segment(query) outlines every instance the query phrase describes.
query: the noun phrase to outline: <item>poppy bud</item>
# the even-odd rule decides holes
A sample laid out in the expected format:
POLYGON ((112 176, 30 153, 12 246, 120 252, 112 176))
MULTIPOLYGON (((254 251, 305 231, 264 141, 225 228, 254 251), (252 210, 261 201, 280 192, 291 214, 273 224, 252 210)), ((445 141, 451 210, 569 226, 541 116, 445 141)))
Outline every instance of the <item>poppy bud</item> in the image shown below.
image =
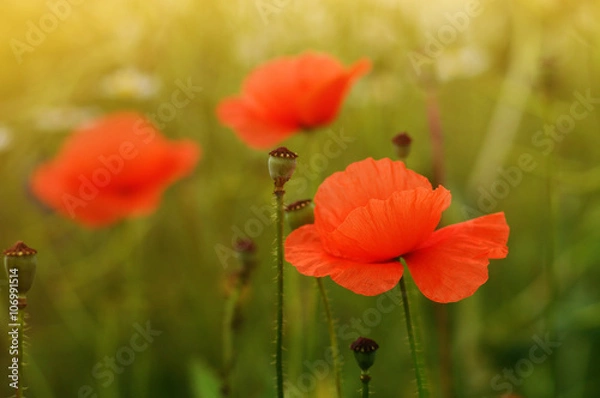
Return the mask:
POLYGON ((14 278, 18 280, 18 286, 17 288, 20 295, 26 294, 30 289, 32 285, 36 269, 37 261, 37 250, 30 248, 21 241, 18 241, 14 246, 8 249, 4 250, 4 263, 6 272, 9 279, 14 278))
POLYGON ((377 343, 373 340, 364 337, 360 337, 350 345, 350 349, 354 351, 354 355, 357 362, 362 371, 367 371, 373 364, 375 360, 375 353, 379 347, 377 343))
POLYGON ((269 153, 268 167, 271 178, 274 180, 277 186, 281 187, 291 178, 296 167, 296 159, 298 155, 284 147, 279 147, 269 153))
POLYGON ((253 240, 249 239, 238 239, 235 243, 234 248, 238 255, 241 263, 242 267, 238 275, 242 284, 243 285, 247 284, 248 281, 252 272, 256 267, 257 262, 256 257, 256 246, 253 240))
POLYGON ((307 199, 295 202, 286 206, 286 217, 288 224, 292 230, 296 229, 306 224, 314 224, 314 205, 311 199, 307 199))
POLYGON ((407 158, 410 152, 411 144, 412 140, 410 136, 406 132, 402 132, 393 137, 392 142, 396 149, 396 153, 399 159, 403 160, 403 159, 407 158))

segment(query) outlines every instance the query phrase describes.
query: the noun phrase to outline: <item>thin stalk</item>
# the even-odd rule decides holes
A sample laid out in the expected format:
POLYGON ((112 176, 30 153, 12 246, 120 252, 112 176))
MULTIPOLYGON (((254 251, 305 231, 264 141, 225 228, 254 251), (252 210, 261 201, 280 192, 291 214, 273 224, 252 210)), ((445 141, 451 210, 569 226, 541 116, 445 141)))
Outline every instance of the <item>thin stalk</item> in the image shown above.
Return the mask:
MULTIPOLYGON (((441 122, 440 109, 437 92, 435 86, 428 89, 426 102, 427 114, 432 152, 433 174, 433 186, 444 185, 445 181, 445 160, 443 144, 443 132, 441 122)), ((451 370, 452 358, 450 346, 451 346, 451 332, 448 326, 449 322, 449 316, 447 307, 433 302, 437 333, 439 342, 440 376, 440 381, 442 396, 447 398, 452 396, 453 388, 451 370)))
MULTIPOLYGON (((558 197, 553 178, 555 161, 554 153, 560 154, 561 145, 559 141, 553 153, 549 153, 545 160, 544 174, 546 194, 545 197, 546 216, 544 218, 544 225, 545 234, 542 255, 543 271, 545 275, 548 292, 548 308, 545 312, 545 328, 550 330, 555 333, 557 328, 556 313, 551 303, 559 302, 559 286, 556 277, 555 266, 556 248, 557 214, 559 214, 555 209, 555 202, 558 197)), ((548 124, 552 124, 554 119, 552 110, 553 90, 552 80, 555 70, 552 65, 548 65, 546 80, 542 81, 544 94, 542 98, 543 112, 543 120, 548 124)), ((560 367, 555 354, 549 358, 550 365, 554 375, 551 386, 553 394, 556 394, 559 390, 561 378, 557 376, 560 374, 560 367)))
POLYGON ((25 321, 25 307, 27 302, 25 297, 19 297, 19 302, 17 314, 18 333, 17 340, 18 348, 17 346, 18 364, 18 377, 15 394, 15 398, 19 398, 23 397, 24 389, 23 373, 24 361, 24 345, 25 321))
POLYGON ((276 311, 276 352, 275 356, 276 378, 276 389, 278 398, 284 398, 283 343, 284 299, 284 250, 283 243, 284 239, 283 235, 284 227, 284 185, 292 177, 296 164, 296 159, 298 155, 284 147, 279 147, 269 153, 268 167, 270 175, 274 183, 275 209, 276 241, 276 278, 277 282, 276 311))
POLYGON ((367 374, 369 373, 362 371, 360 377, 362 385, 362 398, 368 398, 369 396, 369 383, 371 379, 370 375, 367 374))
POLYGON ((444 160, 443 137, 439 105, 436 92, 431 88, 427 95, 426 104, 427 118, 429 127, 432 150, 433 174, 433 185, 443 184, 445 180, 444 160))
POLYGON ((340 355, 338 342, 330 304, 328 296, 323 284, 322 278, 316 278, 317 285, 323 302, 327 322, 331 348, 332 350, 336 390, 338 398, 342 398, 341 365, 340 355))
POLYGON ((232 371, 236 364, 236 360, 235 339, 241 328, 242 324, 241 312, 242 308, 242 296, 245 288, 248 286, 251 275, 257 265, 256 260, 254 255, 256 248, 253 241, 249 239, 238 239, 234 246, 241 263, 241 268, 230 275, 230 289, 225 301, 223 321, 223 335, 222 346, 223 362, 221 392, 222 397, 228 397, 232 395, 231 388, 231 379, 232 371))
POLYGON ((400 279, 399 286, 402 295, 402 299, 409 342, 415 373, 418 391, 418 395, 420 398, 429 397, 429 389, 428 391, 425 372, 424 361, 420 348, 420 343, 417 325, 411 314, 409 301, 409 297, 405 282, 407 275, 405 275, 400 279))
POLYGON ((224 314, 223 335, 223 360, 224 366, 223 373, 223 377, 221 389, 221 393, 223 397, 228 397, 231 393, 230 377, 234 362, 234 350, 233 346, 234 332, 234 323, 236 310, 241 291, 241 284, 236 280, 236 284, 226 302, 224 314))
POLYGON ((284 398, 284 388, 283 357, 283 324, 284 290, 283 245, 284 207, 283 197, 285 192, 283 189, 276 186, 274 193, 276 200, 276 232, 277 280, 277 304, 276 343, 276 354, 275 358, 276 368, 276 386, 278 398, 284 398))

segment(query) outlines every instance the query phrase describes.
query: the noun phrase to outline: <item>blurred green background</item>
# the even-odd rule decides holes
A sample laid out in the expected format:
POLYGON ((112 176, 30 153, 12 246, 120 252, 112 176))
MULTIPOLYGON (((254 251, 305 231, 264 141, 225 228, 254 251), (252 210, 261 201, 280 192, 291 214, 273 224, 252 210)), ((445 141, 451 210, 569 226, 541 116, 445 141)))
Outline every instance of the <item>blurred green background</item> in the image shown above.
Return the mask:
MULTIPOLYGON (((444 138, 446 184, 454 200, 443 221, 450 224, 488 212, 505 211, 511 230, 508 259, 491 262, 489 281, 471 298, 447 306, 450 337, 450 378, 444 382, 435 307, 422 296, 418 298, 433 396, 490 397, 511 393, 526 397, 600 397, 600 228, 600 151, 598 147, 600 92, 600 2, 589 0, 458 1, 356 0, 351 2, 262 0, 212 2, 195 0, 119 1, 64 0, 30 1, 4 0, 0 28, 0 193, 0 245, 7 248, 20 239, 39 251, 38 273, 29 299, 28 397, 76 397, 87 388, 99 397, 215 397, 222 365, 222 321, 229 276, 239 267, 231 242, 248 233, 258 247, 259 266, 243 298, 243 322, 236 338, 236 365, 232 374, 232 397, 274 397, 274 307, 273 228, 269 220, 272 184, 266 169, 266 152, 249 149, 215 119, 217 101, 238 91, 246 74, 259 64, 277 56, 297 54, 310 49, 330 53, 347 65, 365 56, 373 61, 373 70, 352 88, 335 123, 319 131, 291 138, 284 143, 299 154, 299 168, 288 190, 286 202, 312 197, 323 178, 357 160, 395 156, 389 139, 402 130, 414 138, 409 166, 432 178, 432 159, 428 115, 438 105, 444 138), (203 90, 162 129, 169 138, 193 138, 203 147, 203 157, 193 175, 169 188, 157 213, 98 230, 86 229, 41 207, 27 191, 28 177, 38 163, 53 156, 74 125, 119 108, 154 114, 178 87, 178 82, 190 82, 203 90), (148 324, 160 333, 129 362, 131 338, 148 324), (322 156, 329 139, 348 137, 338 156, 322 156), (118 355, 129 364, 110 370, 105 359, 118 355), (581 117, 569 116, 582 96, 592 98, 576 108, 581 117)), ((359 396, 358 370, 347 347, 358 333, 376 340, 381 347, 371 372, 374 397, 414 396, 415 387, 401 308, 383 298, 357 296, 326 279, 342 345, 345 397, 359 396)), ((286 266, 286 355, 290 396, 333 397, 332 367, 324 364, 328 338, 314 282, 286 266)), ((2 369, 9 363, 6 339, 0 339, 2 369)), ((2 305, 0 331, 6 336, 8 310, 2 305)), ((0 395, 11 395, 5 376, 0 395)))

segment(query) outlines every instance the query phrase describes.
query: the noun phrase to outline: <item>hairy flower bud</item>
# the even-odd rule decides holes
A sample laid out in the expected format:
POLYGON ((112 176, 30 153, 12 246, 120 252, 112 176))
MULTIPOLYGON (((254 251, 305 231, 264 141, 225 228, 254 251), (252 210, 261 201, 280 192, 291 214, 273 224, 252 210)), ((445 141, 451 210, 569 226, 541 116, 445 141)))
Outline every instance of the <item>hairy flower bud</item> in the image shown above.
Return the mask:
POLYGON ((377 343, 373 340, 364 337, 360 337, 351 344, 350 348, 354 353, 355 358, 358 364, 362 371, 367 371, 373 364, 375 360, 375 356, 376 352, 379 347, 377 343))
POLYGON ((37 250, 30 248, 21 241, 18 241, 14 246, 3 251, 4 257, 4 263, 6 272, 9 279, 15 279, 19 282, 17 287, 19 294, 24 295, 29 291, 33 283, 37 262, 37 250))
POLYGON ((408 157, 410 151, 412 139, 406 132, 403 132, 398 134, 392 138, 392 142, 396 149, 396 153, 399 159, 403 160, 408 157))
POLYGON ((241 263, 241 269, 238 273, 238 277, 240 278, 240 282, 243 286, 247 284, 252 273, 256 267, 257 263, 256 252, 256 246, 253 240, 249 239, 238 239, 235 243, 234 248, 238 255, 241 263))
POLYGON ((269 153, 268 167, 271 178, 272 178, 277 186, 281 187, 291 178, 296 167, 296 159, 298 155, 284 147, 279 147, 269 153))
POLYGON ((293 230, 307 224, 314 224, 314 205, 311 199, 308 199, 295 202, 286 206, 286 219, 291 229, 293 230))

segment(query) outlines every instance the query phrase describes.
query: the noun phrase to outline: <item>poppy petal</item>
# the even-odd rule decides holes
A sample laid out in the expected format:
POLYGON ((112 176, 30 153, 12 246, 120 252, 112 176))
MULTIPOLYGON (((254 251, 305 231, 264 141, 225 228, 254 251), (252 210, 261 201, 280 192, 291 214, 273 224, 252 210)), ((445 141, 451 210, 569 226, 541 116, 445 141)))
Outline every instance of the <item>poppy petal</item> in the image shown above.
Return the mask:
POLYGON ((354 209, 365 206, 372 199, 386 200, 391 197, 395 192, 414 189, 419 187, 432 189, 430 182, 426 178, 411 170, 407 169, 404 163, 386 158, 380 160, 368 159, 354 163, 347 167, 345 171, 335 173, 329 177, 320 185, 314 199, 315 205, 315 224, 321 234, 335 230, 354 209))
MULTIPOLYGON (((347 71, 343 64, 329 55, 311 52, 295 57, 282 57, 266 63, 255 70, 245 81, 243 87, 244 97, 254 103, 256 107, 262 109, 267 117, 278 123, 288 125, 295 125, 297 129, 314 127, 324 123, 324 119, 312 114, 315 110, 319 114, 325 109, 329 115, 333 110, 328 102, 329 98, 317 94, 332 85, 340 91, 344 91, 351 72, 356 68, 351 68, 347 71), (339 80, 342 84, 336 84, 339 80)), ((331 121, 332 117, 327 117, 327 122, 331 121)), ((355 73, 361 72, 359 67, 355 73)))
POLYGON ((365 264, 346 260, 343 266, 339 266, 330 276, 337 284, 350 290, 355 293, 367 296, 373 296, 387 292, 397 285, 403 273, 402 264, 398 261, 391 261, 380 263, 365 264))
POLYGON ((320 234, 326 251, 332 255, 358 261, 377 262, 397 258, 403 254, 409 252, 418 246, 432 234, 439 222, 443 211, 450 205, 451 197, 450 192, 441 186, 434 191, 424 188, 418 188, 413 190, 394 192, 391 197, 385 200, 372 199, 367 204, 352 211, 337 229, 330 233, 320 234))
POLYGON ((190 173, 200 157, 200 148, 192 140, 171 141, 162 136, 159 130, 141 115, 133 112, 119 112, 101 118, 74 131, 65 142, 55 159, 39 166, 32 174, 30 183, 32 192, 44 203, 62 214, 89 226, 107 225, 126 217, 148 214, 158 207, 163 191, 174 181, 190 173))
MULTIPOLYGON (((332 76, 328 79, 323 79, 322 86, 317 86, 312 92, 307 94, 299 109, 300 117, 300 123, 304 126, 316 126, 330 123, 338 114, 343 98, 345 97, 353 82, 369 71, 371 67, 370 61, 366 59, 362 59, 356 63, 348 70, 343 69, 340 65, 332 76)), ((318 70, 320 69, 312 68, 318 70)))
MULTIPOLYGON (((282 57, 268 62, 255 69, 245 80, 243 84, 243 96, 253 108, 259 110, 262 115, 273 122, 273 124, 292 125, 299 129, 299 120, 297 112, 297 100, 305 95, 307 87, 300 87, 299 78, 302 58, 292 57, 282 57)), ((313 80, 306 83, 309 88, 315 84, 313 80)), ((309 64, 304 67, 310 69, 315 66, 309 64)))
POLYGON ((419 248, 404 256, 407 265, 416 285, 424 295, 433 301, 442 303, 455 302, 470 296, 488 279, 488 269, 489 259, 505 258, 508 252, 506 245, 509 233, 509 228, 503 213, 496 213, 446 227, 434 232, 419 248))
POLYGON ((345 260, 338 259, 329 255, 324 251, 319 237, 312 223, 298 228, 291 232, 287 237, 285 241, 285 257, 286 261, 293 265, 301 274, 309 276, 322 277, 330 274, 335 263, 339 261, 344 262, 345 260))
POLYGON ((256 68, 244 81, 241 95, 223 100, 217 108, 217 115, 222 123, 233 129, 243 141, 253 148, 261 149, 272 147, 300 130, 307 130, 321 126, 332 121, 339 109, 344 96, 350 88, 351 83, 368 71, 370 65, 368 60, 361 60, 348 69, 337 60, 329 55, 309 52, 295 57, 282 57, 268 62, 256 68))
POLYGON ((252 106, 251 101, 245 98, 232 97, 224 100, 220 103, 217 109, 217 116, 222 123, 235 131, 241 140, 248 144, 251 147, 257 149, 266 149, 276 145, 276 144, 294 134, 298 128, 295 123, 287 123, 283 124, 273 122, 268 116, 261 112, 256 106, 252 106))
POLYGON ((402 276, 403 270, 399 261, 391 261, 383 263, 368 264, 347 260, 329 255, 324 251, 315 227, 311 224, 303 226, 293 231, 287 238, 285 244, 285 259, 291 264, 302 274, 310 276, 321 277, 329 275, 338 284, 358 294, 372 296, 388 291, 396 285, 402 276))
MULTIPOLYGON (((311 52, 307 52, 296 59, 296 80, 295 78, 296 89, 300 91, 317 89, 321 86, 338 78, 339 77, 347 74, 355 68, 353 66, 347 69, 336 59, 326 54, 311 52)), ((362 60, 357 62, 362 63, 362 60)))

